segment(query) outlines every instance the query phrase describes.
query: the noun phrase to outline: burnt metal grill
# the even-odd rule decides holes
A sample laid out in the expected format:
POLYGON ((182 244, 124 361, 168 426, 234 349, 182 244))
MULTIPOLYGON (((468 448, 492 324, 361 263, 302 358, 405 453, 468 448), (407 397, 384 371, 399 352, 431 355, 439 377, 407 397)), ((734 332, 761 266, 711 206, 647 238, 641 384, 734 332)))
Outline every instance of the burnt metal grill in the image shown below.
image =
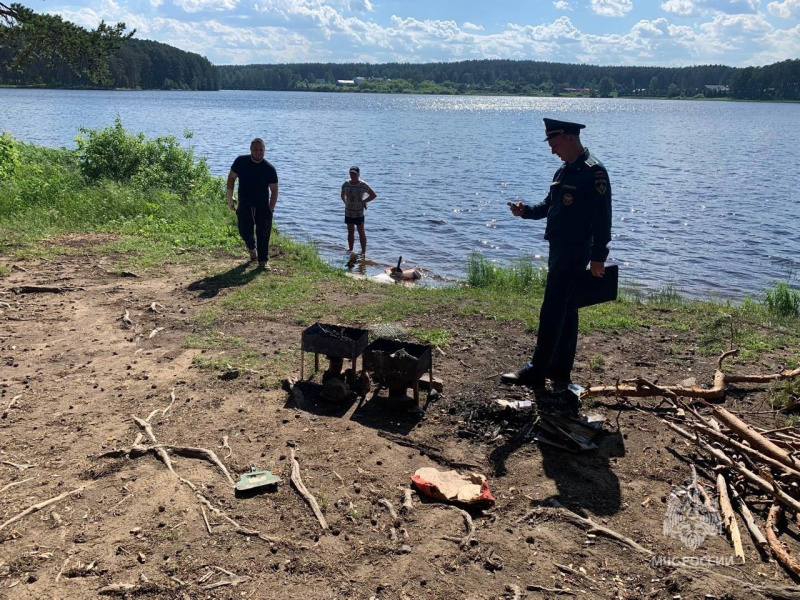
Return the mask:
POLYGON ((318 322, 304 330, 301 337, 301 368, 300 379, 304 379, 304 358, 305 352, 313 352, 315 356, 315 371, 319 371, 319 355, 323 354, 330 359, 351 359, 353 374, 351 379, 353 383, 355 376, 357 358, 361 355, 368 343, 368 331, 363 329, 320 323, 318 322))
POLYGON ((419 380, 422 374, 428 371, 433 382, 433 368, 431 346, 383 338, 379 338, 368 345, 364 351, 363 366, 364 370, 372 372, 374 377, 390 389, 390 395, 404 395, 410 386, 413 390, 415 403, 419 404, 419 380))

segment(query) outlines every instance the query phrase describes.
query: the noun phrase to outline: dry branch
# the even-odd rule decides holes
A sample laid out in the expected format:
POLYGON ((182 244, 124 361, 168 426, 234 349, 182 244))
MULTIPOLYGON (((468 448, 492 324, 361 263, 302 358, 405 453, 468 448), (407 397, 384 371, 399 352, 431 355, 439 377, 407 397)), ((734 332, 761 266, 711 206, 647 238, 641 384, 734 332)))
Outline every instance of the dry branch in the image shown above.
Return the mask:
POLYGON ((460 549, 465 551, 478 544, 474 523, 470 514, 466 511, 455 506, 449 505, 433 505, 437 507, 449 509, 457 511, 460 513, 465 524, 466 532, 465 536, 461 538, 446 536, 443 538, 445 539, 459 543, 460 549))
POLYGON ((204 585, 202 589, 209 590, 215 589, 217 588, 230 585, 234 587, 249 580, 249 577, 245 576, 239 576, 223 568, 214 566, 214 568, 228 575, 229 579, 222 580, 211 584, 204 585))
MULTIPOLYGON (((231 524, 236 532, 243 535, 255 537, 269 543, 275 543, 279 541, 264 535, 258 531, 244 527, 230 517, 222 510, 216 507, 201 493, 193 482, 178 475, 174 469, 167 450, 173 451, 177 454, 197 458, 203 458, 219 465, 229 481, 234 483, 227 471, 213 452, 200 448, 189 448, 166 445, 144 446, 135 443, 131 448, 106 452, 97 457, 118 457, 127 456, 132 458, 153 452, 180 482, 186 485, 192 490, 199 501, 214 514, 231 524), (209 455, 213 455, 216 460, 211 459, 209 455)), ((151 427, 145 429, 153 442, 157 443, 151 427)), ((148 423, 144 420, 134 417, 137 422, 148 423)), ((148 418, 149 419, 158 411, 154 411, 148 418)), ((137 438, 137 443, 141 438, 141 433, 137 438)))
POLYGON ((757 524, 753 516, 743 498, 737 492, 734 486, 730 487, 731 494, 735 501, 739 509, 740 514, 744 521, 756 547, 762 552, 767 553, 768 545, 767 541, 757 524))
POLYGON ((767 438, 756 431, 737 417, 722 407, 712 406, 712 410, 716 418, 742 439, 750 443, 752 447, 789 467, 796 469, 800 464, 787 453, 767 438))
POLYGON ((590 519, 582 517, 559 504, 554 502, 555 506, 551 507, 541 506, 534 509, 516 522, 520 522, 535 517, 544 515, 556 517, 575 525, 585 530, 589 533, 606 537, 640 553, 650 556, 654 555, 652 551, 640 545, 630 538, 595 522, 590 519))
POLYGON ((219 449, 227 449, 229 453, 225 456, 226 460, 230 458, 232 455, 232 450, 228 443, 229 436, 225 435, 223 438, 222 443, 219 447, 219 449))
POLYGON ((309 505, 320 524, 323 530, 328 530, 328 525, 324 517, 314 496, 308 491, 303 482, 301 477, 299 464, 295 457, 295 453, 294 448, 290 449, 291 459, 291 481, 297 490, 309 505))
POLYGON ((97 590, 97 593, 101 595, 121 595, 125 596, 128 595, 136 589, 136 584, 111 584, 97 590))
POLYGON ((400 520, 392 504, 389 500, 384 498, 377 499, 378 504, 385 507, 388 511, 392 519, 394 524, 398 524, 400 520))
POLYGON ((519 586, 515 584, 510 584, 506 586, 506 591, 512 594, 511 600, 522 600, 522 592, 519 586))
POLYGON ((526 590, 531 591, 536 591, 560 595, 569 595, 574 596, 578 594, 576 592, 567 588, 550 588, 534 584, 526 584, 526 590))
POLYGON ((149 334, 147 339, 151 339, 160 332, 164 330, 164 327, 155 327, 149 334))
POLYGON ((800 376, 800 367, 791 371, 787 370, 780 373, 767 375, 745 375, 727 374, 722 371, 722 364, 725 358, 737 354, 739 350, 731 350, 722 354, 718 360, 718 364, 713 381, 713 385, 710 389, 702 388, 698 386, 656 386, 642 379, 633 380, 634 385, 597 386, 588 388, 581 393, 581 397, 605 396, 624 397, 647 397, 660 396, 671 397, 675 396, 697 398, 707 400, 716 400, 724 397, 726 383, 765 383, 796 378, 800 376))
POLYGON ((717 487, 721 512, 723 517, 722 521, 729 535, 734 548, 734 554, 741 559, 743 564, 745 560, 738 524, 728 495, 728 489, 726 481, 722 473, 717 473, 717 487))
POLYGON ((120 317, 117 319, 122 321, 123 325, 126 327, 132 328, 134 325, 131 319, 130 320, 130 315, 129 310, 125 310, 124 314, 120 317))
POLYGON ((406 515, 411 514, 409 513, 413 510, 412 491, 409 487, 404 490, 404 500, 401 507, 401 512, 406 515))
POLYGON ((14 482, 8 484, 2 488, 0 488, 0 493, 2 493, 6 491, 6 490, 34 479, 32 476, 31 478, 29 478, 14 482))
POLYGON ((16 515, 4 523, 0 525, 0 530, 2 530, 11 524, 23 518, 28 515, 36 512, 50 505, 60 501, 74 494, 82 492, 86 486, 81 486, 79 488, 63 493, 58 496, 54 497, 31 506, 16 515))
POLYGON ((733 468, 741 474, 751 483, 768 494, 776 498, 795 513, 800 512, 800 502, 787 494, 758 475, 754 473, 739 463, 734 461, 721 451, 711 446, 699 438, 699 436, 694 436, 680 427, 674 424, 662 419, 662 422, 666 424, 669 428, 686 438, 698 444, 698 446, 711 455, 719 462, 724 465, 733 468))
POLYGON ((766 536, 770 547, 777 560, 788 570, 792 572, 795 576, 800 577, 800 564, 790 555, 789 550, 782 545, 777 536, 777 527, 778 521, 783 517, 783 507, 776 502, 772 506, 769 511, 766 526, 766 536))
POLYGON ((36 466, 35 464, 20 464, 8 461, 0 461, 0 464, 4 464, 15 468, 21 471, 23 471, 36 466))
POLYGON ((714 429, 698 423, 688 423, 688 425, 694 429, 703 433, 729 447, 737 450, 749 456, 754 459, 765 463, 777 469, 790 476, 800 480, 800 471, 794 469, 769 456, 766 455, 750 446, 745 445, 714 429))

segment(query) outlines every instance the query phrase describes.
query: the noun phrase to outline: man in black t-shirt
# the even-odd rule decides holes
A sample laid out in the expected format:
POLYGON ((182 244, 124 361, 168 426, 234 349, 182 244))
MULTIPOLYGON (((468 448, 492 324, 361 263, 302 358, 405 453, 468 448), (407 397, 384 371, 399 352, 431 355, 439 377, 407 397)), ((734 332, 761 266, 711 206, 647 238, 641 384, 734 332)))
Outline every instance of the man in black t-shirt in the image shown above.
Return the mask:
POLYGON ((264 141, 257 137, 251 142, 249 155, 238 156, 232 164, 227 181, 227 201, 229 208, 237 213, 238 227, 240 235, 248 248, 251 260, 258 260, 260 269, 269 269, 268 250, 274 209, 278 198, 278 179, 276 170, 271 163, 264 159, 265 147, 264 141), (233 197, 234 183, 239 178, 238 210, 233 197))

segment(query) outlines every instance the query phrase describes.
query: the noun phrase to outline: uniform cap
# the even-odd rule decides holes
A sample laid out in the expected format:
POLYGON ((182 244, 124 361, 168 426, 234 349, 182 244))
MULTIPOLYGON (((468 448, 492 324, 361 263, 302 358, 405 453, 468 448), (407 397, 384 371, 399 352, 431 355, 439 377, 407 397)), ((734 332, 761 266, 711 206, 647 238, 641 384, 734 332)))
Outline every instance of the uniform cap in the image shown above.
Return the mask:
POLYGON ((544 121, 546 137, 544 141, 547 141, 561 134, 568 134, 579 135, 581 129, 585 128, 585 125, 576 123, 544 118, 543 121, 544 121))
POLYGON ((358 174, 360 174, 360 171, 358 166, 352 166, 349 170, 350 173, 354 172, 358 174))

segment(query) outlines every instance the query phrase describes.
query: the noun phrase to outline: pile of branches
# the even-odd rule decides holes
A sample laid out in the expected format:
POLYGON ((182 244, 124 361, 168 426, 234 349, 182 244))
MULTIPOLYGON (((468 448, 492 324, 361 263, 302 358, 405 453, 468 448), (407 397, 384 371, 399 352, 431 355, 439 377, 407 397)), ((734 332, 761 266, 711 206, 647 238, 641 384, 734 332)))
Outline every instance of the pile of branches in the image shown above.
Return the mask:
POLYGON ((800 428, 791 426, 768 429, 760 428, 746 422, 738 415, 717 404, 709 404, 707 400, 723 399, 727 383, 765 383, 800 378, 800 369, 768 375, 735 375, 723 372, 723 361, 738 352, 732 350, 722 354, 718 361, 713 387, 709 389, 696 386, 660 386, 641 378, 586 390, 584 396, 614 396, 626 403, 628 397, 662 397, 669 406, 664 411, 660 405, 655 410, 665 425, 694 445, 702 456, 706 457, 713 473, 708 477, 714 482, 719 500, 722 523, 734 547, 734 551, 743 563, 744 555, 736 514, 742 519, 757 549, 765 559, 772 554, 779 563, 796 577, 800 577, 800 563, 778 538, 788 516, 800 528, 800 428))

